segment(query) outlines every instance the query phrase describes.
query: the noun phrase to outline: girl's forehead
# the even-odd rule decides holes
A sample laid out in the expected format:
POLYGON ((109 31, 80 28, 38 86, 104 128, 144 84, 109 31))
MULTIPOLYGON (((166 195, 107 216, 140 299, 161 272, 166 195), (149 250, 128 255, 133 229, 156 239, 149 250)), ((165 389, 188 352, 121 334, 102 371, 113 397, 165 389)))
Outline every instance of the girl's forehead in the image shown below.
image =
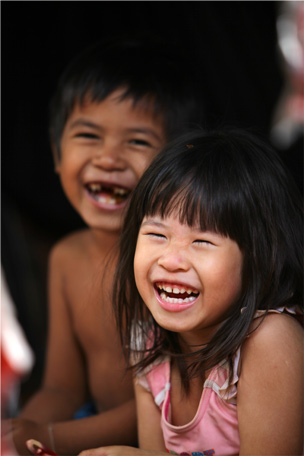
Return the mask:
POLYGON ((140 226, 144 226, 149 224, 157 226, 161 226, 166 227, 173 223, 184 226, 188 228, 192 231, 202 232, 208 230, 203 230, 202 229, 198 220, 194 224, 189 225, 186 220, 182 220, 177 210, 173 212, 162 216, 160 213, 158 213, 151 215, 145 215, 140 226))

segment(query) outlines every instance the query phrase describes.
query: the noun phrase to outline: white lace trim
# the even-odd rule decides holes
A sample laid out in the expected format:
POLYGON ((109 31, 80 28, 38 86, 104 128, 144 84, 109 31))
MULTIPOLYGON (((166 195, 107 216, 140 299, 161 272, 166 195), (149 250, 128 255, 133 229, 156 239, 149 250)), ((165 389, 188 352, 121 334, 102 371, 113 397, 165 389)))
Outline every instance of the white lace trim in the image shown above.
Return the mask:
POLYGON ((156 404, 156 405, 160 406, 164 400, 167 391, 170 390, 171 384, 170 382, 167 382, 164 389, 159 392, 155 397, 154 400, 156 404))
MULTIPOLYGON (((236 403, 237 391, 236 385, 239 379, 238 374, 241 350, 240 347, 237 351, 233 360, 233 374, 231 383, 229 385, 229 376, 221 387, 213 380, 207 379, 204 384, 204 387, 208 387, 212 389, 216 394, 224 400, 232 403, 236 403)), ((272 313, 282 313, 285 311, 293 315, 297 315, 296 307, 281 307, 277 309, 270 309, 269 312, 272 313)), ((229 372, 229 367, 228 362, 224 360, 223 362, 219 364, 218 368, 222 368, 227 369, 227 372, 229 372)), ((259 310, 254 314, 254 319, 259 317, 265 314, 265 310, 259 310)), ((244 308, 242 311, 246 310, 244 308)))
MULTIPOLYGON (((222 399, 230 403, 236 404, 237 390, 236 385, 239 379, 238 373, 240 360, 241 348, 239 348, 236 353, 233 360, 233 374, 231 383, 229 383, 229 365, 226 360, 222 361, 215 369, 227 369, 227 378, 221 387, 213 380, 209 378, 204 382, 204 387, 210 388, 222 399)), ((166 357, 159 358, 137 375, 137 382, 143 386, 146 390, 151 391, 145 375, 154 367, 162 363, 170 362, 169 357, 165 356, 166 357)), ((171 383, 167 382, 164 388, 159 392, 155 398, 155 403, 159 406, 164 400, 166 392, 170 389, 171 383)), ((282 313, 286 311, 291 314, 295 315, 297 314, 296 307, 285 308, 284 306, 277 309, 270 309, 269 312, 274 313, 282 313)), ((265 310, 258 310, 255 314, 254 318, 257 318, 265 314, 265 310)))

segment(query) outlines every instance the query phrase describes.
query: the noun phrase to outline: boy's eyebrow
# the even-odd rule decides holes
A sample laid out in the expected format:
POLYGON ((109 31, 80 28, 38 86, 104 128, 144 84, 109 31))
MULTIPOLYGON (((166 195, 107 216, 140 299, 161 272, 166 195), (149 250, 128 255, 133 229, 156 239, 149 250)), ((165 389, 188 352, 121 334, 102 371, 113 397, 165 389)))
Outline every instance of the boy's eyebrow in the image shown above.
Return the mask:
POLYGON ((152 129, 148 128, 128 128, 126 131, 133 133, 138 133, 149 134, 153 136, 159 141, 161 141, 161 139, 157 133, 152 129))
POLYGON ((74 121, 69 125, 69 129, 71 129, 78 126, 84 126, 92 128, 97 130, 101 130, 101 128, 96 124, 88 120, 80 118, 81 119, 77 119, 74 121))
MULTIPOLYGON (((78 126, 83 127, 87 127, 92 128, 96 130, 100 131, 104 130, 99 125, 94 123, 89 120, 81 118, 74 120, 68 127, 70 130, 78 126)), ((132 133, 138 133, 149 134, 156 138, 158 141, 162 141, 161 140, 160 136, 152 129, 148 128, 141 127, 143 128, 137 127, 135 128, 127 128, 126 131, 132 133)))

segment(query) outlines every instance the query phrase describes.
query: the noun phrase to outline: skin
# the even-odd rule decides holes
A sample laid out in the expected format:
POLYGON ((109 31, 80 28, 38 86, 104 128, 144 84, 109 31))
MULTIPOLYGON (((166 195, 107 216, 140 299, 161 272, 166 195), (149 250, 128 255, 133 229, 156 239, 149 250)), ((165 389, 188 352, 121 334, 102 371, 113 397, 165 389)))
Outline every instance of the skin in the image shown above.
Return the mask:
POLYGON ((208 342, 224 319, 227 312, 238 297, 241 291, 242 254, 236 242, 226 237, 210 232, 202 233, 200 229, 181 224, 177 218, 172 216, 164 219, 156 216, 144 219, 139 232, 134 261, 135 280, 140 294, 153 316, 160 325, 168 330, 178 332, 185 343, 189 346, 208 342), (171 311, 161 306, 159 292, 155 292, 155 285, 161 283, 179 289, 190 289, 199 292, 198 298, 192 302, 190 307, 185 309, 178 303, 176 311, 171 311))
POLYGON ((46 365, 42 387, 30 400, 17 419, 12 420, 3 427, 7 437, 12 438, 19 454, 29 454, 25 446, 25 440, 33 438, 51 447, 48 424, 52 422, 56 451, 60 454, 77 454, 82 450, 96 446, 114 444, 136 445, 136 418, 133 386, 131 376, 125 373, 125 366, 112 312, 111 292, 115 258, 109 259, 117 242, 127 203, 111 205, 94 200, 85 187, 89 183, 100 183, 130 190, 134 188, 143 172, 165 143, 165 134, 162 119, 155 116, 151 108, 139 104, 134 107, 131 99, 119 100, 120 91, 116 91, 100 103, 85 102, 84 106, 76 106, 66 124, 61 141, 61 158, 54 150, 56 169, 68 199, 87 224, 88 228, 71 234, 56 244, 51 253, 49 263, 49 327, 46 365), (73 415, 91 396, 98 409, 98 414, 81 420, 73 420, 73 415))
MULTIPOLYGON (((220 323, 224 319, 227 308, 233 304, 241 289, 242 254, 235 242, 214 233, 204 233, 180 224, 174 216, 163 219, 153 217, 144 220, 139 233, 134 263, 134 268, 137 286, 146 304, 159 324, 178 332, 186 347, 191 350, 191 344, 205 342, 217 330, 220 323), (154 283, 162 280, 173 285, 186 284, 201 292, 192 307, 181 311, 167 311, 162 308, 154 290, 154 283)), ((272 455, 302 455, 303 438, 303 330, 295 319, 286 314, 269 314, 262 322, 260 318, 253 321, 250 330, 255 330, 245 340, 242 346, 237 402, 240 437, 240 456, 272 455)), ((135 389, 138 419, 139 449, 128 447, 113 446, 98 448, 82 452, 81 456, 100 456, 167 455, 160 425, 161 414, 151 394, 135 381, 135 389)), ((181 393, 181 380, 178 371, 173 363, 171 370, 171 420, 174 425, 182 425, 191 421, 196 413, 203 389, 204 378, 190 379, 190 393, 186 396, 181 393)))

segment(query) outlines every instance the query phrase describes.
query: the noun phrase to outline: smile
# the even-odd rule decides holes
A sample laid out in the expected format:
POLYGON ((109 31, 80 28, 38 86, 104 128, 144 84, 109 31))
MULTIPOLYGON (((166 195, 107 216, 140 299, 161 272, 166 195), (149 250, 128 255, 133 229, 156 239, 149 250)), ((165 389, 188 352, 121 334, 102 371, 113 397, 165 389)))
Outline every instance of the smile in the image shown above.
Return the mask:
POLYGON ((104 204, 116 206, 121 204, 125 202, 132 191, 125 188, 117 186, 104 185, 100 183, 94 182, 86 184, 86 188, 91 197, 97 202, 101 204, 104 204))
POLYGON ((175 284, 173 285, 160 282, 156 282, 155 287, 156 295, 163 308, 167 303, 169 307, 167 310, 173 311, 180 310, 187 308, 194 303, 199 295, 199 291, 193 288, 182 286, 175 284), (178 306, 171 306, 169 305, 174 305, 174 304, 178 306))

